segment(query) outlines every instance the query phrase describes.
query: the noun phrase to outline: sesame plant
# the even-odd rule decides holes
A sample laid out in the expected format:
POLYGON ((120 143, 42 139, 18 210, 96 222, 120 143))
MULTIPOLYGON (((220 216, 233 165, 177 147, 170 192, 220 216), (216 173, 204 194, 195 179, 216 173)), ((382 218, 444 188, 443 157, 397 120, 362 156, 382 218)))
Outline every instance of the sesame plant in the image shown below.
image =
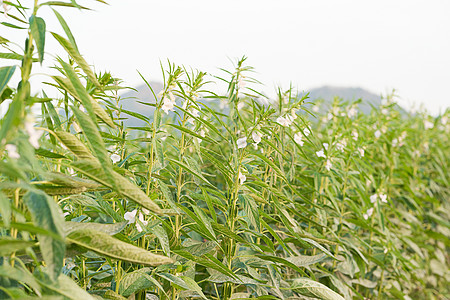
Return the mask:
POLYGON ((28 34, 23 46, 0 36, 0 57, 8 66, 0 68, 0 101, 10 103, 0 123, 0 299, 43 298, 48 299, 449 299, 450 195, 449 154, 450 110, 433 117, 422 111, 410 114, 396 104, 393 96, 386 97, 384 104, 365 114, 359 111, 358 104, 365 99, 350 103, 337 98, 330 106, 291 89, 278 89, 276 99, 266 97, 244 58, 237 60, 232 70, 213 75, 169 63, 163 67, 164 89, 156 92, 141 74, 155 101, 145 102, 140 99, 122 99, 119 94, 123 83, 108 72, 95 72, 82 56, 68 25, 57 9, 61 6, 87 10, 77 2, 35 1, 28 8, 18 1, 2 1, 2 8, 7 17, 2 30, 23 30, 28 34), (43 82, 30 81, 34 66, 45 59, 53 63, 43 82), (124 109, 123 101, 137 101, 152 108, 152 116, 124 109), (60 23, 60 28, 47 28, 39 12, 52 9, 60 23), (66 54, 53 58, 44 41, 49 38, 55 38, 66 54), (144 125, 127 128, 124 121, 131 117, 140 119, 144 125), (214 82, 227 85, 226 93, 213 93, 214 82), (12 85, 14 73, 21 78, 17 86, 12 85))

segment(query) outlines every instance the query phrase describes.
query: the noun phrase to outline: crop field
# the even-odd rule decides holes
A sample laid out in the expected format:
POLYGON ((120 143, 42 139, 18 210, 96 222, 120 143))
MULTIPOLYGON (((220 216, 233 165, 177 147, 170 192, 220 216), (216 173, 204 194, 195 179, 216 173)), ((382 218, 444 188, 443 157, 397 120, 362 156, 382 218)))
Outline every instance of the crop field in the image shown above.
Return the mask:
POLYGON ((245 57, 236 61, 234 67, 211 75, 168 62, 161 65, 165 84, 162 90, 153 90, 144 72, 140 76, 155 100, 149 102, 119 97, 125 88, 120 79, 107 72, 96 72, 85 60, 62 14, 57 13, 61 6, 82 9, 76 2, 36 1, 34 6, 26 7, 18 1, 0 1, 10 20, 1 24, 0 41, 0 87, 0 101, 9 104, 0 124, 0 299, 215 299, 450 299, 450 293, 450 109, 438 116, 429 115, 426 111, 407 112, 397 104, 393 95, 386 96, 382 104, 363 114, 359 108, 364 99, 353 101, 337 98, 331 102, 313 99, 292 89, 278 89, 276 98, 266 98, 245 57), (34 68, 45 60, 52 60, 53 66, 43 82, 30 81, 34 68), (61 28, 47 28, 38 12, 47 5, 53 8, 61 28), (122 101, 137 101, 152 108, 152 115, 123 109, 122 101), (12 42, 1 36, 3 32, 21 29, 29 32, 26 40, 12 42), (66 54, 55 58, 47 54, 55 51, 45 47, 45 39, 55 39, 66 54), (217 94, 212 87, 219 83, 227 85, 227 93, 217 94), (125 121, 132 117, 142 121, 143 126, 127 126, 125 121), (18 76, 20 82, 13 86, 13 76, 18 76))

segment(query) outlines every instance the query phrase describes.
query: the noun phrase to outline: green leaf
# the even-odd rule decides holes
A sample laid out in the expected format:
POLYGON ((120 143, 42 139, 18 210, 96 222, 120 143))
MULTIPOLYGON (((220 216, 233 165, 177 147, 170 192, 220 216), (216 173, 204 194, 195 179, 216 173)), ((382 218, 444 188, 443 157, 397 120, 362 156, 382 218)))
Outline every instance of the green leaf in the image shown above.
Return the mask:
POLYGON ((203 299, 207 299, 203 292, 201 287, 195 282, 195 280, 189 277, 185 276, 180 276, 180 278, 184 281, 190 291, 191 290, 197 292, 203 299))
POLYGON ((11 219, 11 203, 9 198, 4 194, 0 191, 0 211, 1 217, 6 227, 9 227, 11 219))
POLYGON ((42 64, 44 57, 45 40, 46 26, 44 19, 32 15, 29 20, 31 32, 36 44, 38 50, 39 60, 41 64, 42 64))
MULTIPOLYGON (((59 207, 54 200, 42 192, 30 191, 24 195, 23 199, 31 214, 33 221, 36 225, 57 235, 63 238, 64 236, 64 219, 59 207)), ((60 274, 63 266, 63 262, 65 251, 65 245, 64 241, 42 234, 38 234, 39 245, 50 274, 53 280, 56 280, 60 274)))
POLYGON ((306 278, 298 278, 293 281, 291 287, 294 291, 299 293, 305 296, 311 297, 315 297, 326 300, 345 300, 343 297, 326 286, 316 281, 306 278))
POLYGON ((104 295, 103 297, 104 299, 117 300, 126 300, 128 299, 124 297, 112 290, 107 290, 104 295))
POLYGON ((4 90, 7 86, 7 84, 13 75, 15 71, 16 66, 8 66, 6 67, 1 67, 0 70, 0 95, 2 94, 4 90))
POLYGON ((157 237, 165 255, 170 256, 170 246, 169 239, 167 233, 162 226, 158 225, 152 228, 152 233, 157 237))
POLYGON ((23 56, 15 53, 0 53, 0 58, 5 59, 22 60, 23 60, 23 56))
POLYGON ((75 231, 68 235, 67 240, 69 242, 111 258, 125 261, 133 263, 151 266, 157 266, 159 265, 173 263, 173 260, 165 256, 157 255, 143 249, 116 239, 105 233, 89 229, 84 229, 75 231))
POLYGON ((86 146, 86 145, 79 140, 76 136, 68 132, 56 130, 54 133, 67 148, 80 159, 94 159, 94 157, 90 151, 86 146))
POLYGON ((36 243, 32 241, 28 241, 15 239, 8 237, 0 237, 0 256, 7 256, 14 252, 34 246, 36 243))
POLYGON ((61 25, 69 40, 71 44, 78 53, 79 51, 74 38, 71 31, 63 17, 59 14, 56 10, 52 9, 57 18, 61 25))
POLYGON ((5 278, 9 278, 24 283, 30 287, 35 291, 37 295, 41 295, 41 288, 37 281, 28 271, 23 269, 19 267, 11 267, 9 264, 5 263, 1 265, 0 266, 0 278, 4 277, 5 278))
POLYGON ((149 275, 147 274, 151 272, 151 268, 145 267, 132 272, 127 274, 120 280, 119 289, 119 294, 125 297, 128 297, 142 290, 147 289, 154 286, 153 282, 148 279, 149 275))
POLYGON ((107 152, 102 138, 97 128, 96 124, 86 114, 82 112, 76 107, 72 106, 72 109, 79 122, 95 156, 96 156, 101 164, 103 170, 111 186, 115 187, 116 184, 112 168, 111 160, 107 152))
POLYGON ((44 286, 70 299, 77 300, 82 299, 91 300, 95 300, 95 298, 82 288, 78 286, 76 282, 75 282, 69 277, 63 274, 61 274, 58 279, 56 285, 50 284, 44 286))
POLYGON ((185 282, 180 278, 169 273, 157 273, 158 276, 167 280, 173 284, 173 285, 179 289, 185 290, 189 290, 189 288, 185 282))
POLYGON ((100 85, 95 75, 87 63, 84 59, 79 53, 76 48, 76 46, 72 45, 72 43, 61 36, 53 32, 50 33, 54 36, 54 37, 63 47, 67 52, 74 60, 84 72, 92 83, 97 87, 100 88, 100 85))
POLYGON ((327 258, 327 254, 317 254, 319 255, 309 256, 300 255, 288 257, 285 259, 298 267, 305 267, 319 262, 327 258))
MULTIPOLYGON (((121 175, 114 171, 113 170, 113 175, 117 184, 115 189, 118 193, 127 198, 158 214, 162 214, 163 213, 159 206, 154 202, 138 187, 127 179, 121 175)), ((92 179, 108 187, 112 188, 112 186, 107 179, 106 175, 104 173, 104 168, 98 161, 94 160, 80 160, 72 163, 71 166, 75 169, 79 171, 92 179)))
POLYGON ((64 226, 66 234, 68 235, 73 232, 79 230, 86 229, 90 229, 99 231, 105 233, 109 235, 114 235, 120 232, 126 227, 127 223, 126 221, 117 223, 107 224, 97 223, 91 222, 81 223, 77 222, 73 222, 67 221, 69 222, 65 222, 64 226))

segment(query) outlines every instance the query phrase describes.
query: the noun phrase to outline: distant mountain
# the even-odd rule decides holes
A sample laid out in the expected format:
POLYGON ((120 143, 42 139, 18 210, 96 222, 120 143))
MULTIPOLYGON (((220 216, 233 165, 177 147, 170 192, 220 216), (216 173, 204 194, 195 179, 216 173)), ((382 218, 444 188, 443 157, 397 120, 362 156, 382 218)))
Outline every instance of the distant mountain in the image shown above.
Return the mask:
POLYGON ((362 100, 358 107, 363 113, 369 113, 371 109, 371 105, 377 107, 381 105, 381 96, 368 91, 362 88, 356 87, 342 87, 325 86, 321 87, 315 88, 309 91, 310 102, 314 102, 317 100, 323 100, 324 105, 328 107, 332 104, 333 100, 337 97, 342 99, 345 101, 353 102, 359 99, 363 99, 362 100))
MULTIPOLYGON (((371 109, 371 105, 377 107, 381 105, 381 97, 362 88, 356 87, 342 87, 324 86, 309 90, 309 97, 308 101, 313 103, 319 100, 323 100, 323 105, 329 108, 331 105, 335 97, 352 102, 362 98, 362 103, 359 104, 359 109, 364 113, 368 113, 371 109)), ((155 103, 154 97, 147 85, 141 85, 136 88, 137 92, 132 90, 128 91, 121 95, 121 102, 123 109, 139 113, 151 118, 153 117, 154 108, 137 102, 138 101, 149 103, 155 103)), ((129 119, 125 122, 126 126, 141 126, 145 124, 143 121, 134 117, 126 115, 129 119)), ((163 85, 159 82, 149 82, 156 95, 163 89, 163 85)))
MULTIPOLYGON (((153 118, 154 107, 153 107, 139 103, 138 101, 146 103, 155 103, 155 99, 150 89, 147 85, 141 85, 136 88, 137 91, 130 90, 121 95, 121 100, 122 108, 129 111, 136 112, 143 115, 148 117, 153 118)), ((146 123, 141 120, 132 116, 126 115, 124 116, 129 118, 125 122, 126 126, 142 126, 146 123)), ((152 87, 153 91, 156 95, 163 89, 163 84, 159 82, 149 82, 150 86, 152 87)))

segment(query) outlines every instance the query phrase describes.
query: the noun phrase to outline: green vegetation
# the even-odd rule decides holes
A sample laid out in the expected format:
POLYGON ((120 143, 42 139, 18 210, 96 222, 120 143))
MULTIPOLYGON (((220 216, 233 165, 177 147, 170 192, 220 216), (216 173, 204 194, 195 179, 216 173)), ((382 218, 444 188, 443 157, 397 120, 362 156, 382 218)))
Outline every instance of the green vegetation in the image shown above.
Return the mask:
POLYGON ((36 2, 33 7, 24 7, 17 1, 5 2, 11 23, 2 23, 4 30, 28 30, 23 54, 15 50, 18 46, 2 37, 0 58, 12 60, 10 66, 0 68, 0 100, 12 102, 0 123, 0 297, 16 299, 42 298, 49 299, 312 299, 450 299, 449 281, 450 213, 450 164, 450 110, 437 118, 421 113, 406 115, 389 96, 386 103, 367 114, 358 112, 358 102, 347 103, 337 99, 327 111, 291 90, 279 90, 277 99, 271 102, 258 92, 258 82, 250 77, 252 69, 245 65, 245 58, 238 61, 234 69, 216 77, 168 64, 164 73, 164 89, 153 93, 156 102, 144 104, 155 107, 153 117, 123 110, 119 95, 120 81, 107 73, 94 73, 79 52, 75 40, 62 16, 55 11, 66 36, 55 34, 39 16, 40 10, 62 6, 83 9, 75 2, 36 2), (44 91, 33 95, 29 80, 33 66, 48 58, 45 41, 54 37, 67 53, 67 57, 56 58, 52 75, 36 87, 44 91), (210 81, 224 82, 229 86, 226 95, 217 95, 210 91, 210 81), (146 126, 124 128, 123 121, 128 115, 143 120, 146 126), (9 82, 14 73, 20 73, 20 82, 15 89, 9 82), (52 88, 60 92, 58 97, 47 97, 52 88), (32 114, 37 103, 42 114, 32 114))

